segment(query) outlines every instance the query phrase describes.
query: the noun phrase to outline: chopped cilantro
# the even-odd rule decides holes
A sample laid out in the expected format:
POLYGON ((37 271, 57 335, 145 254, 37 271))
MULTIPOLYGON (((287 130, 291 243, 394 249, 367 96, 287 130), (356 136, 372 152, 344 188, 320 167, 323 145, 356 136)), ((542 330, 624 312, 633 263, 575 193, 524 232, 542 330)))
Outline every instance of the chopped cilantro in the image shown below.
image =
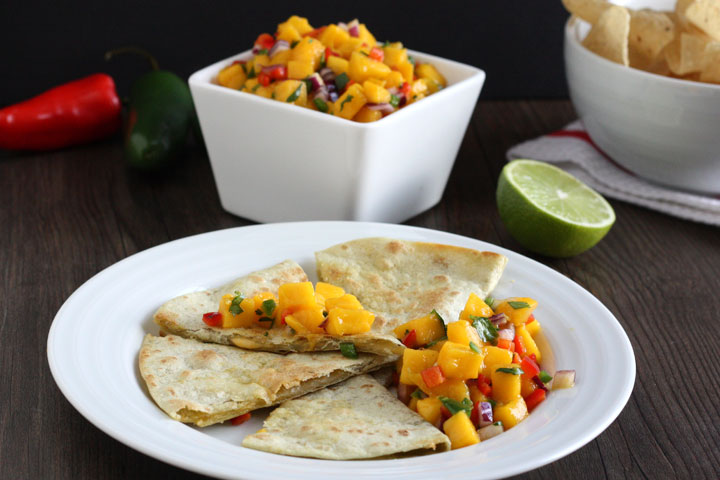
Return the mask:
POLYGON ((340 111, 344 110, 343 109, 345 104, 351 101, 352 101, 353 97, 352 95, 347 95, 345 99, 341 102, 340 107, 340 111))
POLYGON ((321 69, 325 68, 327 64, 326 54, 324 51, 321 56, 320 61, 319 69, 321 69))
POLYGON ((524 373, 524 372, 521 368, 517 367, 511 367, 509 368, 505 367, 501 367, 503 368, 498 368, 497 367, 496 372, 508 373, 509 374, 516 375, 520 375, 524 373))
POLYGON ((400 102, 400 98, 397 96, 393 94, 391 94, 390 101, 389 103, 395 108, 398 108, 400 102))
POLYGON ((318 110, 324 113, 327 113, 329 109, 327 103, 320 98, 314 98, 313 101, 316 106, 318 110))
POLYGON ((498 421, 493 423, 494 426, 501 426, 501 427, 503 426, 502 421, 498 421))
POLYGON ((253 93, 256 92, 261 85, 259 82, 258 85, 257 83, 254 87, 253 86, 251 90, 253 93))
POLYGON ((490 398, 488 398, 487 401, 493 408, 496 406, 496 401, 494 399, 490 398))
POLYGON ((517 309, 530 308, 530 306, 527 302, 517 301, 509 301, 508 303, 513 309, 517 309))
POLYGON ((491 309, 494 303, 494 298, 491 296, 487 296, 484 300, 484 301, 491 309))
POLYGON ((240 295, 240 293, 236 291, 234 296, 231 301, 231 303, 228 309, 230 313, 234 315, 238 315, 244 311, 239 304, 245 299, 240 295))
POLYGON ((364 55, 364 56, 369 57, 369 54, 361 50, 358 52, 364 55))
POLYGON ((268 336, 268 332, 266 331, 264 334, 264 336, 268 336))
POLYGON ((263 315, 263 314, 262 310, 258 309, 256 309, 255 312, 255 314, 259 315, 263 315))
POLYGON ((341 342, 339 345, 342 355, 348 358, 354 359, 358 359, 358 354, 354 345, 352 342, 341 342))
POLYGON ((271 98, 274 99, 276 98, 274 90, 271 94, 271 98))
POLYGON ((411 397, 418 399, 418 400, 426 398, 428 396, 419 388, 418 387, 411 395, 411 397))
POLYGON ((290 45, 290 47, 291 49, 298 45, 300 42, 296 40, 294 40, 290 45))
POLYGON ((293 102, 298 99, 302 91, 303 83, 300 83, 297 88, 286 100, 287 103, 293 102))
POLYGON ((494 345, 497 345, 498 333, 497 328, 491 323, 487 317, 483 317, 470 315, 470 318, 472 322, 472 326, 476 329, 480 337, 484 342, 488 342, 494 345))
POLYGON ((470 349, 479 354, 481 353, 481 351, 477 344, 473 343, 475 342, 470 341, 469 344, 470 349))
POLYGON ((246 64, 244 63, 240 63, 238 64, 242 67, 241 68, 246 75, 247 75, 247 71, 246 64))
POLYGON ((296 332, 293 328, 290 328, 291 334, 294 334, 292 335, 296 334, 296 332))
POLYGON ((436 339, 430 342, 425 346, 427 347, 431 347, 438 343, 438 342, 447 340, 448 339, 447 336, 443 336, 441 337, 436 339))
POLYGON ((473 404, 471 400, 465 397, 461 402, 447 397, 441 396, 438 397, 441 402, 448 410, 452 416, 459 412, 464 411, 469 417, 472 412, 473 404))
POLYGON ((550 382, 551 381, 553 377, 543 370, 538 373, 538 377, 540 381, 546 384, 550 382))
POLYGON ((442 326, 444 330, 445 334, 447 334, 447 326, 444 320, 438 312, 434 309, 431 311, 431 315, 434 315, 438 321, 439 321, 442 326))
POLYGON ((257 321, 262 322, 270 322, 270 327, 271 329, 274 325, 274 319, 269 317, 262 317, 257 321))
POLYGON ((256 74, 254 68, 251 68, 247 75, 248 80, 249 79, 256 78, 257 75, 256 74))
POLYGON ((413 95, 412 99, 414 100, 417 99, 418 96, 417 95, 413 95))
POLYGON ((268 53, 268 49, 260 49, 257 53, 256 55, 267 55, 268 53))
POLYGON ((343 72, 335 78, 335 84, 338 91, 338 92, 342 92, 350 80, 347 74, 343 72))
POLYGON ((416 61, 415 60, 412 56, 408 55, 408 61, 414 66, 416 65, 416 61))
POLYGON ((272 315, 276 307, 276 303, 274 299, 267 299, 262 302, 261 308, 265 315, 270 316, 272 315))
POLYGON ((391 42, 387 40, 386 40, 382 43, 381 47, 384 48, 389 46, 391 42))

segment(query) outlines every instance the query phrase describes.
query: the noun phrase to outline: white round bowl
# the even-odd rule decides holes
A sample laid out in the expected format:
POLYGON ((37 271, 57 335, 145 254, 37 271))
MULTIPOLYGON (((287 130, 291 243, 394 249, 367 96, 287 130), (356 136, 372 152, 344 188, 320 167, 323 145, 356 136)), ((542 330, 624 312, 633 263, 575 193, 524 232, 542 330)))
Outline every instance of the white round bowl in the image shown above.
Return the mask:
MULTIPOLYGON (((591 138, 611 158, 632 172, 651 181, 677 188, 708 194, 720 194, 720 85, 701 83, 662 76, 623 66, 605 59, 588 50, 580 43, 591 27, 585 21, 577 20, 566 23, 564 49, 566 74, 571 99, 591 138)), ((635 8, 634 2, 622 2, 635 8)))

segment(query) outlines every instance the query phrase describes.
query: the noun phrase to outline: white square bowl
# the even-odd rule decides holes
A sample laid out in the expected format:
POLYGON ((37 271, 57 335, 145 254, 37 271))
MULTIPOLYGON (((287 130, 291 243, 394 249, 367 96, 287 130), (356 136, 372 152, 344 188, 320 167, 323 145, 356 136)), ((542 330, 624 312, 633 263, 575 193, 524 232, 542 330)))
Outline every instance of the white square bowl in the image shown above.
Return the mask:
POLYGON ((358 123, 308 109, 220 86, 214 82, 218 72, 233 61, 251 57, 249 50, 197 71, 188 79, 223 208, 232 213, 259 222, 275 222, 305 220, 348 220, 390 222, 401 222, 435 205, 441 197, 485 78, 483 71, 471 66, 421 53, 409 51, 415 59, 435 65, 448 81, 448 87, 376 122, 358 123))

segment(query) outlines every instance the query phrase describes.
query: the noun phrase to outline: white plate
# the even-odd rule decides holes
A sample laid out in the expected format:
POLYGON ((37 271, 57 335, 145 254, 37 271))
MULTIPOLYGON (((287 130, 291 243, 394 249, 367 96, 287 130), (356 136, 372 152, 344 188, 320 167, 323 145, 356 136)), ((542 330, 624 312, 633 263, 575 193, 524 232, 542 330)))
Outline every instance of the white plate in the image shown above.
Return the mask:
POLYGON ((48 339, 48 359, 53 376, 65 396, 88 420, 113 437, 138 451, 185 469, 224 478, 271 479, 336 479, 346 475, 355 478, 487 478, 504 477, 536 468, 567 455, 596 437, 616 418, 629 398, 635 379, 635 361, 630 342, 617 320, 596 298, 568 278, 526 257, 481 241, 437 231, 397 225, 344 222, 311 222, 261 225, 212 232, 167 243, 132 256, 98 273, 70 296, 55 317, 48 339), (152 401, 139 374, 136 357, 144 334, 158 332, 150 316, 166 300, 186 292, 216 286, 245 273, 291 258, 299 262, 311 276, 315 272, 313 252, 353 238, 380 236, 442 243, 500 252, 510 259, 494 297, 529 296, 540 301, 536 313, 554 353, 543 363, 548 369, 576 369, 577 383, 574 389, 551 392, 547 400, 514 429, 486 442, 452 452, 412 458, 355 462, 316 460, 273 455, 240 447, 243 436, 260 428, 262 415, 254 415, 251 421, 239 427, 220 425, 198 430, 168 418, 152 401))

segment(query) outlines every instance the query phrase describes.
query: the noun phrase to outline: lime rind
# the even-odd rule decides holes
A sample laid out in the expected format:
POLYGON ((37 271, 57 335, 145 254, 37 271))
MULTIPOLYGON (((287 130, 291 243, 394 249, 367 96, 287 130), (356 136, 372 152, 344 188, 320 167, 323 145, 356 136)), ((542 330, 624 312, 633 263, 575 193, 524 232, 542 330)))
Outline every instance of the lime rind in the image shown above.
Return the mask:
POLYGON ((546 163, 530 160, 516 160, 505 166, 504 173, 509 183, 528 201, 547 214, 564 221, 580 226, 599 228, 610 226, 615 222, 615 216, 614 211, 607 201, 598 193, 563 170, 546 163))

